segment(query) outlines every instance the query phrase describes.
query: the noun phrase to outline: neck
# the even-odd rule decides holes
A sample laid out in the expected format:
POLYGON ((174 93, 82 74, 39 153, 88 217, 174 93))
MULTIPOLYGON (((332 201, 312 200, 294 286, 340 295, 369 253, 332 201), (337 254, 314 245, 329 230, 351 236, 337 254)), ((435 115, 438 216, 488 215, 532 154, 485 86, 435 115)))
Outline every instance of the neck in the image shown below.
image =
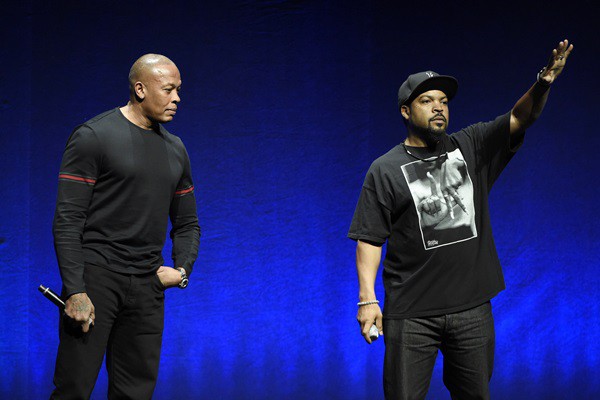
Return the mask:
POLYGON ((139 106, 137 106, 130 101, 126 105, 120 108, 120 110, 123 114, 130 122, 139 127, 146 130, 152 130, 155 128, 156 124, 147 117, 145 115, 142 111, 139 106))
POLYGON ((421 138, 409 132, 408 136, 404 142, 407 146, 418 147, 428 147, 428 144, 421 138))
POLYGON ((443 140, 443 137, 438 140, 426 140, 420 136, 415 135, 409 133, 407 137, 403 143, 407 146, 423 148, 428 148, 432 151, 438 148, 440 144, 443 140))
POLYGON ((439 160, 444 156, 448 157, 448 152, 446 149, 446 145, 443 139, 429 145, 425 144, 424 146, 418 146, 411 144, 409 136, 402 144, 406 153, 418 160, 427 162, 431 162, 439 160), (427 149, 427 151, 420 150, 415 153, 415 150, 409 150, 407 146, 416 147, 420 149, 427 149), (432 157, 431 153, 438 155, 432 157), (425 158, 421 157, 426 154, 425 158))

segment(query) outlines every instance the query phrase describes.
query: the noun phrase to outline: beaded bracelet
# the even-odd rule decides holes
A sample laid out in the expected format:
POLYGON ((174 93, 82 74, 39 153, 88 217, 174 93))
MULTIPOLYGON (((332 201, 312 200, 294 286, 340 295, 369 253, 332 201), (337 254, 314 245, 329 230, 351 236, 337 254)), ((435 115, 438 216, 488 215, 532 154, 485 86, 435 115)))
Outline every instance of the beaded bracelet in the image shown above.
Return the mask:
POLYGON ((368 301, 358 302, 357 305, 359 307, 366 305, 377 304, 379 304, 379 302, 378 300, 374 300, 372 301, 368 301))

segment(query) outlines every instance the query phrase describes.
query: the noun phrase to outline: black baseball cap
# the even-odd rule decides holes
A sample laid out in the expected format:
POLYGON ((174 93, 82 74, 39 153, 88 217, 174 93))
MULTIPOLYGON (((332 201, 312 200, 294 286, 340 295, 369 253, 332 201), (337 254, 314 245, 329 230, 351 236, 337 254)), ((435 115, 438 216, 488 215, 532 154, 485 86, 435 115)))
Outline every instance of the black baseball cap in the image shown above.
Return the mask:
POLYGON ((442 75, 432 71, 425 71, 410 75, 404 83, 400 87, 398 93, 398 105, 399 109, 401 106, 411 102, 419 95, 430 90, 440 90, 445 93, 450 101, 456 94, 458 87, 458 82, 454 77, 442 75))

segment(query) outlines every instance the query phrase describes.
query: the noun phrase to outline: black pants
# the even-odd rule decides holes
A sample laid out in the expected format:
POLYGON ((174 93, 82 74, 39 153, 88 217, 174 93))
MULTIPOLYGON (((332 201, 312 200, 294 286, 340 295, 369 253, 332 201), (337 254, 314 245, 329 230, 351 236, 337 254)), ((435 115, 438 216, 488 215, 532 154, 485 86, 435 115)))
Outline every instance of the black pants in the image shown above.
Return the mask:
POLYGON ((109 382, 108 395, 109 399, 151 399, 157 379, 164 321, 164 293, 162 285, 155 273, 143 275, 131 275, 116 273, 100 267, 86 266, 84 275, 87 293, 95 308, 95 324, 87 334, 83 334, 80 327, 74 327, 71 320, 65 316, 61 316, 59 331, 60 342, 57 357, 54 378, 55 389, 50 399, 88 399, 91 395, 105 354, 109 382))
POLYGON ((477 307, 461 312, 433 317, 404 319, 400 320, 384 320, 385 355, 384 368, 384 390, 386 399, 425 399, 438 351, 441 350, 444 357, 443 376, 444 383, 450 392, 452 399, 489 399, 489 384, 493 368, 495 336, 490 302, 488 302, 477 307))

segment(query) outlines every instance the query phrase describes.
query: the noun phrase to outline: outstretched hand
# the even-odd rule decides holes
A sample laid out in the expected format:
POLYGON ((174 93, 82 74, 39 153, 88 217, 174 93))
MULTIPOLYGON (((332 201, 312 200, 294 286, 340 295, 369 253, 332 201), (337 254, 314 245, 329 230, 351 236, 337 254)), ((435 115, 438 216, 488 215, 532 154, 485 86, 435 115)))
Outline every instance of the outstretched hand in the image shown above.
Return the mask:
POLYGON ((540 74, 540 79, 549 84, 550 84, 560 75, 566 64, 567 59, 573 49, 573 45, 571 43, 569 46, 569 42, 566 38, 565 40, 561 41, 556 48, 552 50, 552 54, 549 59, 547 66, 544 68, 540 74))

